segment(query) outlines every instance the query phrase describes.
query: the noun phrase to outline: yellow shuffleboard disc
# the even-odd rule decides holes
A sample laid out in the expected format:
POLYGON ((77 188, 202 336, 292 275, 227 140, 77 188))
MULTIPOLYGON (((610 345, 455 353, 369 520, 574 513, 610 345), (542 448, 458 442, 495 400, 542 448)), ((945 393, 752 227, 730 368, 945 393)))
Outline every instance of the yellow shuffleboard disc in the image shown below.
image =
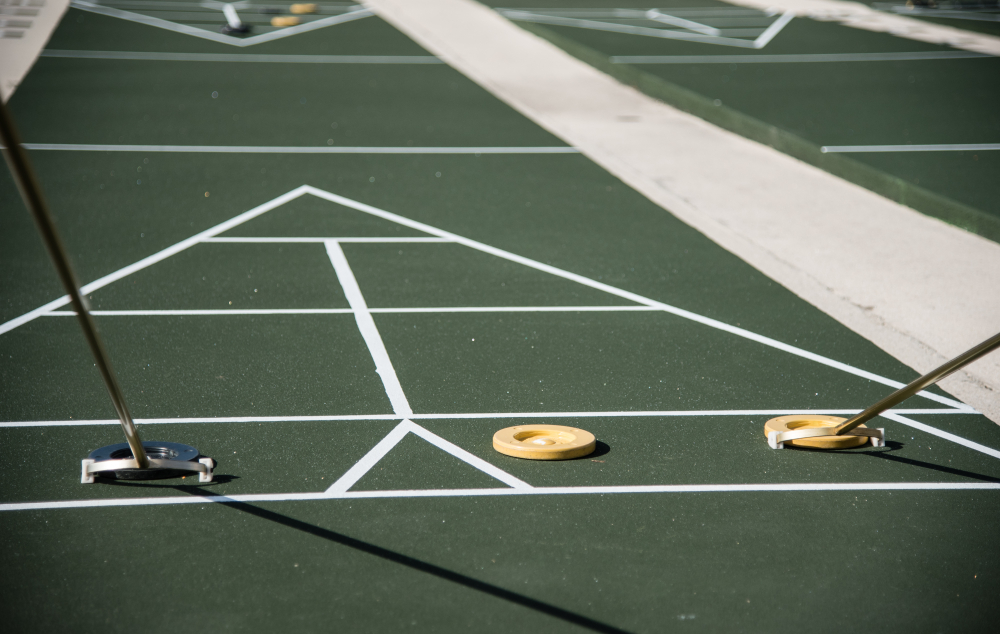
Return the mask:
MULTIPOLYGON (((825 427, 834 428, 847 420, 846 418, 822 415, 789 415, 771 419, 765 423, 765 436, 774 431, 780 433, 793 430, 825 427)), ((849 435, 837 436, 832 435, 799 439, 786 441, 786 445, 824 449, 841 449, 857 447, 869 443, 869 438, 865 436, 853 436, 849 435)), ((858 427, 865 428, 864 424, 858 427)))
POLYGON ((271 25, 277 27, 283 27, 294 26, 299 25, 301 21, 298 17, 290 16, 279 16, 271 19, 271 25))
POLYGON ((292 4, 290 8, 290 12, 294 14, 309 14, 317 12, 317 5, 313 3, 301 3, 299 4, 292 4))
POLYGON ((495 433, 493 440, 494 449, 501 453, 515 457, 534 460, 564 460, 588 455, 596 449, 596 439, 594 435, 582 429, 564 426, 544 425, 521 425, 502 429, 495 433))

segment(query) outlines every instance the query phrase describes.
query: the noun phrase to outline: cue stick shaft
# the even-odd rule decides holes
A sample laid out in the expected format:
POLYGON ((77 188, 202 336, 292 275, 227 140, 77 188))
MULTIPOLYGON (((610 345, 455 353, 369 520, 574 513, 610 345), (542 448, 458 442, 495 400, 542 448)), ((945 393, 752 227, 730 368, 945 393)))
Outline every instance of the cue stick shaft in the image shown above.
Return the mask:
POLYGON ((29 161, 6 107, 0 99, 0 140, 5 158, 23 199, 34 219, 37 227, 62 283, 69 297, 95 361, 116 410, 128 443, 138 467, 144 469, 149 467, 149 461, 134 423, 127 407, 126 402, 95 324, 82 295, 70 262, 29 161))
POLYGON ((1000 347, 1000 333, 992 337, 917 379, 858 414, 834 429, 834 435, 842 435, 875 417, 884 411, 902 402, 925 388, 930 386, 958 370, 1000 347))

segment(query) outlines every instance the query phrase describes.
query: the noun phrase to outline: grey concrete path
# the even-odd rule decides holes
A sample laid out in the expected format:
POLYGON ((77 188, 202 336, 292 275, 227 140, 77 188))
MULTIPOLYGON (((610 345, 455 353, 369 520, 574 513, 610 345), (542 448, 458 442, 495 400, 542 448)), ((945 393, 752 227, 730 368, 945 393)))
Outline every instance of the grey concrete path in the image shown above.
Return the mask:
MULTIPOLYGON (((624 86, 471 0, 368 0, 367 5, 403 32, 527 116, 572 145, 651 200, 917 371, 925 372, 1000 330, 1000 245, 935 220, 766 147, 720 129, 624 86)), ((994 354, 941 383, 950 392, 1000 423, 1000 355, 994 354)))

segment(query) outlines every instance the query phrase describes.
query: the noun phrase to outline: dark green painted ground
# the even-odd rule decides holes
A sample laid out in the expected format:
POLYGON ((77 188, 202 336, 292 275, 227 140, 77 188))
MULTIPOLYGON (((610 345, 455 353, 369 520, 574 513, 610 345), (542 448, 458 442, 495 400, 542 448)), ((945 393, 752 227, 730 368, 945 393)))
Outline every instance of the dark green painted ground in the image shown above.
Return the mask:
MULTIPOLYGON (((1000 95, 994 78, 1000 70, 1000 60, 978 59, 820 63, 742 64, 636 64, 633 69, 680 87, 818 147, 822 146, 996 143, 1000 136, 1000 120, 992 106, 1000 95)), ((551 33, 584 46, 602 56, 773 55, 947 51, 951 48, 801 18, 792 20, 764 49, 756 50, 562 26, 521 24, 543 34, 551 33)), ((979 232, 995 239, 1000 235, 993 226, 1000 217, 1000 192, 993 176, 1000 160, 995 150, 982 152, 854 153, 844 155, 868 168, 991 216, 991 230, 979 232)), ((885 194, 900 185, 872 185, 874 174, 853 175, 847 169, 835 173, 885 194)), ((648 7, 634 0, 617 2, 574 2, 573 7, 648 7)), ((971 229, 974 223, 964 223, 936 208, 913 200, 914 207, 971 229)), ((524 1, 491 3, 503 7, 566 7, 566 3, 524 1)), ((659 7, 730 7, 723 3, 679 0, 659 7)), ((736 132, 749 133, 734 122, 736 132)))
MULTIPOLYGON (((0 615, 10 632, 164 630, 195 626, 222 631, 578 631, 990 631, 998 615, 997 491, 682 493, 369 499, 0 512, 0 615)), ((914 373, 578 156, 319 156, 35 152, 31 155, 82 279, 92 281, 300 186, 311 185, 902 381, 914 373)), ((264 421, 261 416, 389 415, 391 406, 351 314, 97 317, 133 410, 141 418, 243 416, 246 423, 143 423, 143 438, 190 443, 219 460, 217 481, 78 484, 79 460, 93 448, 122 440, 117 424, 0 428, 0 503, 117 498, 323 491, 396 426, 396 420, 264 421)), ((890 388, 661 312, 570 312, 374 314, 374 318, 409 402, 417 414, 862 407, 890 388)), ((12 101, 26 140, 58 142, 172 142, 185 126, 187 143, 325 143, 326 111, 354 103, 351 145, 404 144, 410 132, 418 145, 561 144, 447 67, 324 67, 329 87, 374 78, 379 88, 346 97, 292 67, 272 95, 256 95, 249 84, 277 77, 267 66, 141 63, 120 76, 111 62, 41 59, 12 101), (257 122, 249 127, 208 126, 214 104, 187 97, 188 84, 220 74, 257 122), (314 89, 297 121, 277 101, 314 89), (153 107, 164 120, 136 123, 153 107), (59 85, 72 63, 74 88, 59 85), (76 115, 49 123, 57 110, 76 115)), ((995 458, 885 419, 890 446, 834 453, 768 450, 761 431, 766 415, 703 415, 537 419, 591 429, 601 442, 594 456, 565 463, 524 462, 492 451, 490 436, 519 418, 416 419, 431 432, 534 486, 892 482, 997 483, 1000 465, 995 458)), ((91 294, 95 310, 342 308, 348 305, 322 244, 213 244, 201 244, 91 294)), ((413 243, 342 245, 370 307, 628 306, 625 300, 463 246, 413 243)), ((73 318, 52 315, 0 335, 0 421, 110 419, 113 414, 73 318)), ((32 310, 61 293, 8 175, 0 175, 0 323, 32 310)), ((226 233, 226 237, 422 237, 423 233, 306 195, 226 233)), ((353 490, 496 488, 498 482, 411 434, 359 481, 353 490)), ((230 48, 129 23, 71 11, 53 41, 63 48, 233 52, 230 48)), ((386 25, 372 18, 266 45, 250 52, 425 54, 386 25)), ((998 449, 1000 430, 981 415, 923 414, 911 418, 998 449)), ((909 407, 942 407, 917 397, 909 407)))

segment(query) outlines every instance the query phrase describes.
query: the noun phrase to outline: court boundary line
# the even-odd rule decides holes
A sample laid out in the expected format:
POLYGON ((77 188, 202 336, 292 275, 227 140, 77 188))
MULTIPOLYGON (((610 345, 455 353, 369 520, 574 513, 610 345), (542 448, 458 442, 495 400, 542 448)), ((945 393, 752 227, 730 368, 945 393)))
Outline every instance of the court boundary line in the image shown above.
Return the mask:
POLYGON ((872 483, 800 483, 778 484, 715 484, 555 487, 468 489, 435 489, 427 490, 320 492, 256 494, 170 496, 135 498, 112 498, 60 501, 8 503, 0 504, 0 512, 138 506, 162 506, 183 504, 238 503, 377 499, 481 497, 502 496, 587 495, 669 493, 742 493, 847 492, 854 491, 877 492, 912 491, 976 491, 987 490, 1000 491, 1000 483, 978 482, 876 482, 872 483))
POLYGON ((87 144, 23 143, 23 148, 34 151, 95 151, 118 152, 179 153, 292 154, 438 154, 446 155, 539 154, 581 154, 580 150, 570 146, 485 146, 481 147, 387 146, 211 146, 175 145, 87 144))
POLYGON ((820 149, 822 153, 867 153, 890 152, 929 152, 952 151, 989 151, 1000 150, 1000 143, 986 143, 982 144, 930 144, 876 145, 832 146, 822 146, 820 149))
POLYGON ((138 61, 158 61, 240 63, 290 63, 313 64, 425 64, 437 65, 446 64, 440 58, 430 55, 325 55, 290 54, 186 53, 126 51, 112 51, 53 49, 43 49, 39 57, 58 59, 88 59, 138 61))
POLYGON ((926 51, 922 52, 856 53, 824 54, 775 54, 753 55, 657 55, 610 56, 610 62, 616 64, 726 64, 797 63, 837 63, 883 61, 917 61, 990 58, 995 56, 987 54, 969 51, 926 51))
MULTIPOLYGON (((89 294, 111 283, 226 231, 305 194, 309 194, 336 204, 362 212, 505 259, 626 299, 635 303, 659 309, 667 313, 725 332, 891 387, 900 388, 905 384, 735 326, 649 298, 449 232, 431 226, 309 185, 302 185, 287 193, 132 264, 82 287, 82 294, 89 294)), ((70 298, 65 296, 0 325, 0 335, 67 304, 70 298)), ((976 411, 961 402, 921 390, 918 395, 936 402, 965 411, 976 411)))
MULTIPOLYGON (((753 410, 697 410, 573 411, 431 413, 416 413, 408 415, 390 414, 351 414, 272 416, 188 417, 154 418, 134 418, 136 425, 179 424, 238 424, 261 423, 312 422, 395 421, 406 419, 415 420, 478 420, 509 419, 584 418, 651 418, 734 416, 836 415, 850 416, 861 412, 862 408, 848 409, 789 409, 776 408, 753 410)), ((119 419, 64 419, 41 421, 10 421, 0 422, 0 428, 110 426, 120 425, 119 419)), ((979 412, 949 408, 900 408, 889 411, 893 413, 913 415, 979 415, 979 412)))

